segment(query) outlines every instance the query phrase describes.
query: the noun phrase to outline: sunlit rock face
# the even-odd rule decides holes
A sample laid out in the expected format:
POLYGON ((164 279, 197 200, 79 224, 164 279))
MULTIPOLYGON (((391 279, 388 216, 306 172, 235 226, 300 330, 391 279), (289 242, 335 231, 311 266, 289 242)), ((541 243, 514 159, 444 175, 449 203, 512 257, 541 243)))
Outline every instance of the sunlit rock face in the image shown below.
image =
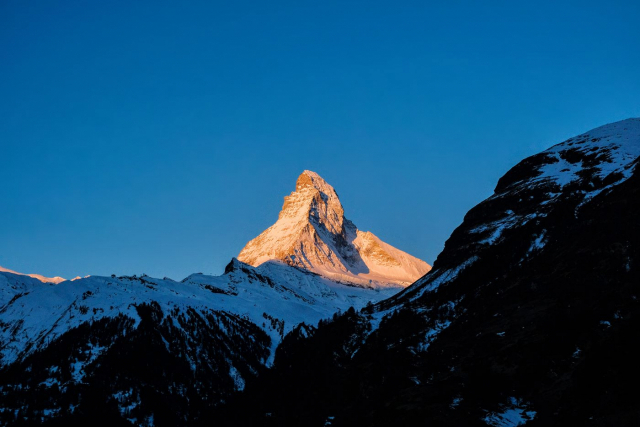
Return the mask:
POLYGON ((425 262, 387 244, 371 233, 358 230, 356 226, 344 216, 344 209, 334 188, 315 172, 306 170, 299 177, 296 184, 296 190, 286 197, 277 222, 247 244, 239 254, 238 259, 250 265, 257 266, 267 261, 278 260, 290 265, 306 269, 333 280, 359 285, 376 287, 407 286, 427 273, 431 267, 425 262))

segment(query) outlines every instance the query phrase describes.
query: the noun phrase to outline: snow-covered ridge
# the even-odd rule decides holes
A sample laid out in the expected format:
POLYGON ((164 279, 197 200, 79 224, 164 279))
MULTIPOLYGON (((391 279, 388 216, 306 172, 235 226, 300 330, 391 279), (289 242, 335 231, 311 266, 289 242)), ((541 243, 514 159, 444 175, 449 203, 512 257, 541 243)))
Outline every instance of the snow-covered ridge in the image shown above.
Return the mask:
POLYGON ((428 272, 431 267, 425 262, 387 244, 372 233, 360 231, 352 222, 345 218, 343 207, 334 188, 316 173, 306 170, 298 178, 295 191, 286 197, 277 222, 247 244, 239 254, 238 259, 253 266, 258 266, 267 261, 276 260, 312 271, 332 280, 370 287, 394 287, 407 286, 428 272))
POLYGON ((581 208, 599 195, 626 181, 632 174, 640 157, 640 118, 631 118, 599 127, 558 144, 522 162, 506 175, 507 183, 499 186, 488 201, 507 198, 518 194, 522 203, 506 210, 501 218, 474 227, 468 232, 485 237, 478 243, 486 245, 492 245, 499 241, 507 230, 544 218, 554 207, 556 202, 572 196, 575 200, 575 216, 579 214, 581 208), (522 210, 524 193, 529 194, 527 203, 533 203, 531 211, 522 210), (514 171, 520 174, 515 180, 508 176, 514 171))
POLYGON ((312 325, 336 312, 353 306, 357 309, 390 296, 394 290, 374 290, 342 285, 306 271, 277 262, 267 262, 256 268, 234 259, 227 267, 225 274, 221 276, 194 274, 179 282, 148 277, 107 277, 93 276, 57 284, 43 283, 33 278, 8 272, 0 272, 0 367, 47 345, 73 327, 105 317, 114 317, 122 313, 138 321, 136 306, 145 303, 157 302, 165 313, 177 310, 184 313, 191 309, 203 312, 212 310, 230 313, 243 317, 265 330, 272 340, 272 349, 276 348, 283 335, 302 322, 312 325))
POLYGON ((18 275, 28 276, 36 279, 44 283, 60 283, 66 280, 66 279, 57 276, 52 278, 41 276, 43 275, 35 274, 29 274, 19 273, 9 269, 3 268, 5 267, 0 266, 0 272, 6 272, 18 275))
POLYGON ((558 161, 546 164, 539 169, 540 174, 536 180, 552 180, 561 187, 580 179, 580 171, 586 169, 592 169, 597 176, 603 180, 614 174, 619 174, 616 184, 629 178, 632 171, 633 162, 640 157, 640 118, 631 118, 599 127, 554 146, 542 153, 558 161))
MULTIPOLYGON (((500 181, 493 195, 472 210, 461 226, 454 233, 461 251, 458 263, 436 264, 432 272, 392 298, 395 301, 414 301, 426 294, 455 281, 460 273, 480 258, 479 253, 490 247, 501 244, 513 230, 527 226, 532 230, 529 243, 522 255, 523 259, 534 255, 545 246, 549 238, 547 230, 538 224, 550 215, 559 203, 570 204, 578 216, 581 208, 598 196, 629 179, 640 161, 640 118, 631 118, 599 127, 555 145, 540 153, 524 160, 509 171, 500 181), (483 212, 491 212, 488 217, 483 212)), ((380 309, 385 309, 390 305, 384 302, 380 309)))

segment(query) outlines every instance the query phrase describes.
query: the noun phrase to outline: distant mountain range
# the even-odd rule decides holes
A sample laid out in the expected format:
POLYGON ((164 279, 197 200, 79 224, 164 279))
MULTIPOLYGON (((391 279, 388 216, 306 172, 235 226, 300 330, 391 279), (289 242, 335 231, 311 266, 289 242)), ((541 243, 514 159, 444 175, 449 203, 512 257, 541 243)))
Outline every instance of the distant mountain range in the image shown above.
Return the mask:
POLYGON ((335 190, 316 174, 306 170, 298 179, 295 192, 287 197, 277 222, 246 246, 220 278, 195 274, 180 282, 146 277, 94 277, 52 284, 11 273, 0 273, 0 396, 0 423, 90 424, 97 419, 112 425, 181 425, 356 426, 422 425, 437 426, 628 426, 640 424, 640 371, 635 344, 640 328, 640 119, 628 119, 589 131, 521 161, 500 179, 493 195, 469 211, 432 267, 362 231, 346 219, 335 190))

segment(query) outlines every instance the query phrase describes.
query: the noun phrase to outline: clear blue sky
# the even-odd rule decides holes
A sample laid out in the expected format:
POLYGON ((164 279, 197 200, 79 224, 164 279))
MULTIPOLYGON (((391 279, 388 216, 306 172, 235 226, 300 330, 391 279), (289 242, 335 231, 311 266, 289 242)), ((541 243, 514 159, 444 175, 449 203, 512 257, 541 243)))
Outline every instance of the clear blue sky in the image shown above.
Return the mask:
POLYGON ((284 196, 293 190, 298 173, 307 168, 318 172, 338 190, 349 219, 394 245, 432 263, 467 210, 491 194, 498 178, 520 159, 590 128, 640 114, 640 3, 636 1, 512 2, 380 2, 308 1, 283 2, 43 1, 3 0, 0 4, 0 265, 16 270, 68 277, 90 274, 146 274, 181 279, 191 272, 219 273, 244 244, 276 220, 284 196))

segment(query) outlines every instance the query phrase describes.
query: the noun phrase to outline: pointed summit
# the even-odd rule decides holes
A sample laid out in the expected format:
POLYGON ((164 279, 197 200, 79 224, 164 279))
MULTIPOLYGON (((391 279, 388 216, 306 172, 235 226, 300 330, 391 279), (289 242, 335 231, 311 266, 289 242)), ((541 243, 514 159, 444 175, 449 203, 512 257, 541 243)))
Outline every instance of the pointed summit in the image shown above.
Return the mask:
POLYGON ((350 221, 345 218, 342 205, 334 188, 315 172, 305 170, 297 179, 296 190, 284 199, 284 203, 277 222, 246 245, 239 254, 238 260, 251 265, 257 266, 267 261, 280 261, 290 265, 306 269, 336 281, 368 286, 407 286, 428 272, 431 267, 426 263, 383 242, 370 232, 362 232, 350 221))
POLYGON ((297 180, 296 185, 296 191, 299 191, 304 188, 312 187, 320 191, 323 189, 331 188, 332 191, 334 189, 326 183, 326 181, 313 171, 305 170, 300 175, 297 180))

